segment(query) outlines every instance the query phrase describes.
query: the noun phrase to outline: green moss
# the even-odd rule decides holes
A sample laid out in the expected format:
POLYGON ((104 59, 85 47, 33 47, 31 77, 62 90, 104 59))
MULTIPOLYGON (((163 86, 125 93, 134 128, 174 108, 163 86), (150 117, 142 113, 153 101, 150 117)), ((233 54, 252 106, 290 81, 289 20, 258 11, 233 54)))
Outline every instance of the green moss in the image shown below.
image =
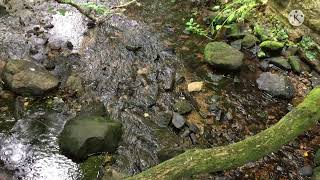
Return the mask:
POLYGON ((249 48, 253 46, 259 41, 256 36, 255 36, 251 34, 247 34, 243 39, 242 42, 242 46, 246 47, 244 48, 249 48))
POLYGON ((275 50, 279 50, 283 48, 284 47, 284 43, 279 42, 275 41, 271 41, 267 40, 269 41, 265 41, 260 44, 260 47, 266 49, 275 50))
POLYGON ((87 159, 87 160, 80 164, 80 168, 83 174, 82 180, 90 180, 97 179, 98 174, 99 170, 104 164, 105 160, 105 156, 104 155, 101 155, 97 156, 92 156, 87 159))
POLYGON ((297 73, 301 73, 301 68, 300 61, 299 57, 295 56, 290 56, 289 59, 289 64, 290 64, 293 71, 297 73))
POLYGON ((315 155, 315 164, 319 166, 320 166, 320 149, 318 149, 315 155))

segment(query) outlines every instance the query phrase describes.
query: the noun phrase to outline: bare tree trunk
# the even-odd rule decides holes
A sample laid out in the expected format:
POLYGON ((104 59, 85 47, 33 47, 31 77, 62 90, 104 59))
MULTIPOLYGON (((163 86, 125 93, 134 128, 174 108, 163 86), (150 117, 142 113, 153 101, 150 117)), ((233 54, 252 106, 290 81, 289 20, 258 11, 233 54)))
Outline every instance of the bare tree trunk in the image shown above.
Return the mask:
POLYGON ((272 152, 279 150, 284 145, 295 139, 299 135, 315 126, 320 119, 320 88, 313 89, 302 103, 281 119, 278 123, 254 136, 248 138, 237 143, 226 146, 208 149, 200 149, 190 150, 139 174, 132 177, 128 177, 127 179, 147 180, 152 179, 177 179, 185 176, 189 176, 201 173, 207 173, 220 171, 238 167, 252 161, 255 161, 263 157, 272 152))

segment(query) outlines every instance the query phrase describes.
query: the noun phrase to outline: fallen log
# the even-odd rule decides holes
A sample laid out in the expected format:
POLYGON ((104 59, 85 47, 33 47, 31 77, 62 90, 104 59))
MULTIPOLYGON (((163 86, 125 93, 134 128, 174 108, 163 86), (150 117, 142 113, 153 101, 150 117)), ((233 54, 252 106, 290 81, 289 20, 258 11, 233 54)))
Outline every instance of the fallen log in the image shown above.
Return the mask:
POLYGON ((181 177, 190 176, 201 173, 208 173, 226 170, 241 166, 249 162, 255 161, 267 155, 280 149, 284 145, 295 139, 299 135, 315 126, 320 119, 320 87, 312 90, 302 103, 286 115, 277 123, 271 127, 255 135, 237 143, 232 144, 225 146, 207 149, 199 149, 189 150, 184 153, 164 162, 141 173, 127 178, 128 180, 171 179, 180 179, 181 177))

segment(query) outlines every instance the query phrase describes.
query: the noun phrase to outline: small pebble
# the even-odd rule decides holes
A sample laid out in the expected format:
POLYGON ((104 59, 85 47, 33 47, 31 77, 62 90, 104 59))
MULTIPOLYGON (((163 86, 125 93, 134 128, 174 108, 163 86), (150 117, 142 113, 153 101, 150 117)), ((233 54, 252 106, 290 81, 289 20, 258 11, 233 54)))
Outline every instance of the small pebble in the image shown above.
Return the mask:
POLYGON ((193 83, 189 83, 188 86, 188 92, 198 92, 202 90, 204 83, 202 82, 191 82, 193 83))

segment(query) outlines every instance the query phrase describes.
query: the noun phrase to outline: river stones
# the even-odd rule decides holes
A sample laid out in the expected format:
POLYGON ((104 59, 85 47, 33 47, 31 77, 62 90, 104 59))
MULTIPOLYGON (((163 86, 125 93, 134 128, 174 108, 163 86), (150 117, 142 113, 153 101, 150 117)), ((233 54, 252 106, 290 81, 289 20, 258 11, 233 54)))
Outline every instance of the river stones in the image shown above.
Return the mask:
POLYGON ((260 75, 256 82, 257 82, 258 86, 259 89, 265 91, 274 97, 280 97, 289 99, 293 97, 294 93, 294 89, 293 85, 289 79, 283 75, 273 74, 269 72, 265 72, 260 75))
POLYGON ((67 122, 59 138, 59 144, 61 149, 64 154, 76 161, 80 161, 86 159, 90 154, 94 154, 104 152, 114 153, 117 148, 122 135, 121 124, 103 116, 85 115, 80 116, 76 117, 67 122))
POLYGON ((180 129, 185 125, 186 121, 184 118, 184 117, 177 113, 173 113, 172 123, 174 127, 180 129))
POLYGON ((212 42, 207 44, 204 51, 205 61, 214 67, 225 70, 239 70, 243 63, 244 54, 238 50, 237 50, 226 43, 224 42, 212 42))
POLYGON ((46 92, 55 88, 59 85, 59 80, 55 76, 51 74, 43 67, 39 65, 29 61, 21 60, 9 60, 5 66, 3 72, 3 80, 5 83, 14 93, 26 95, 42 95, 46 92))
POLYGON ((242 46, 246 48, 249 48, 253 46, 259 41, 257 37, 251 34, 247 34, 243 39, 242 42, 242 46))
POLYGON ((301 73, 302 69, 301 70, 300 60, 298 56, 290 56, 289 59, 289 64, 290 64, 293 71, 297 73, 301 73))
POLYGON ((261 43, 260 46, 261 48, 269 50, 281 50, 284 46, 284 44, 280 42, 274 41, 265 41, 261 43))
POLYGON ((181 100, 177 101, 173 106, 173 109, 174 111, 179 113, 180 114, 184 114, 188 113, 192 111, 192 105, 186 100, 181 100))
POLYGON ((290 70, 291 68, 291 66, 286 58, 282 57, 273 57, 275 58, 271 58, 267 59, 269 60, 271 64, 273 64, 278 67, 285 70, 290 70))
POLYGON ((169 125, 171 121, 173 116, 173 112, 171 111, 163 111, 165 112, 160 112, 157 116, 156 114, 155 121, 156 123, 159 127, 164 128, 169 126, 167 125, 169 125))

